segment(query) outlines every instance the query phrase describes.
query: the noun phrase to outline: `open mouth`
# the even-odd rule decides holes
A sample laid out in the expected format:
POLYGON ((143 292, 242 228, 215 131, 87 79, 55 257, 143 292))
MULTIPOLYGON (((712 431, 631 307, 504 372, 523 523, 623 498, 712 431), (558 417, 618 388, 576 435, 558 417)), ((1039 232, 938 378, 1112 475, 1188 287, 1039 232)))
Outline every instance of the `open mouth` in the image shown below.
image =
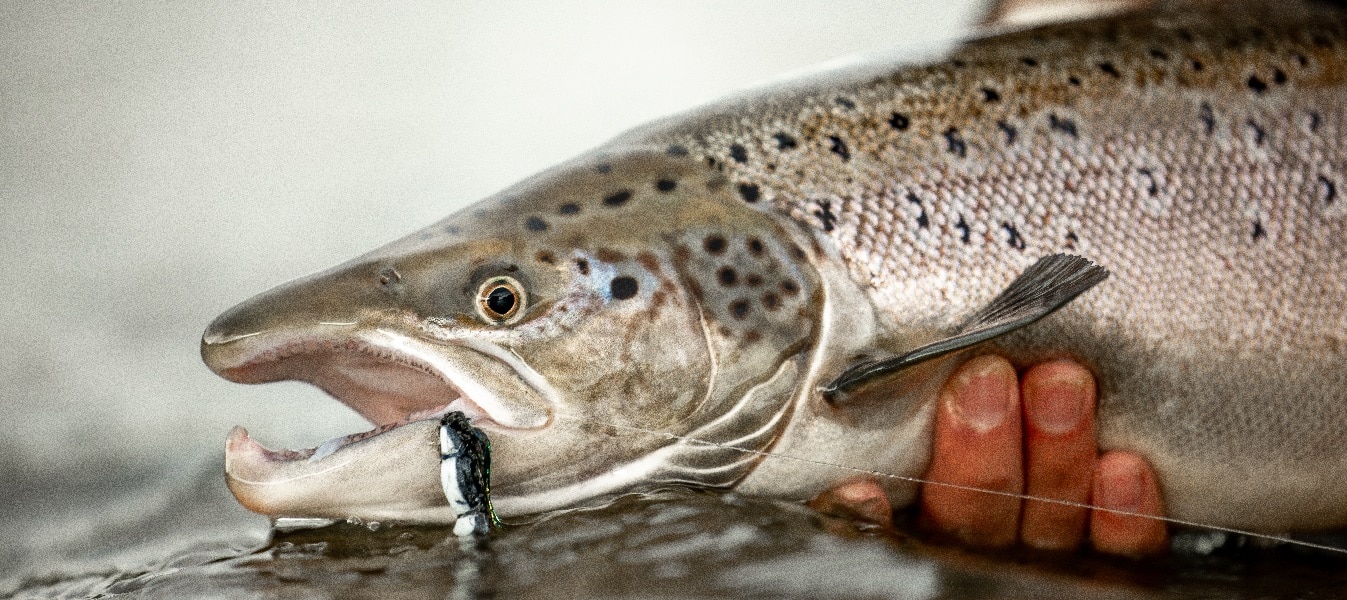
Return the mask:
MULTIPOLYGON (((484 410, 470 399, 442 373, 413 356, 358 340, 334 340, 310 339, 293 341, 261 351, 239 365, 218 369, 219 374, 230 380, 241 383, 259 383, 287 380, 297 380, 313 384, 354 410, 376 427, 372 430, 334 438, 315 448, 296 450, 267 451, 263 456, 276 460, 319 460, 340 448, 375 436, 417 420, 436 418, 451 410, 463 412, 474 424, 501 427, 484 410)), ((246 431, 240 430, 231 434, 229 448, 247 440, 246 431)))
POLYGON ((265 448, 237 426, 226 441, 225 470, 230 489, 245 507, 270 516, 331 517, 363 516, 419 520, 440 520, 450 513, 438 484, 438 419, 452 410, 463 413, 473 426, 487 431, 521 433, 540 430, 551 424, 552 412, 551 391, 535 383, 532 371, 509 351, 491 346, 433 343, 383 329, 320 331, 275 331, 231 338, 207 336, 203 341, 203 358, 216 373, 235 382, 251 384, 293 379, 313 384, 356 411, 375 426, 372 430, 333 438, 313 448, 294 450, 265 448))

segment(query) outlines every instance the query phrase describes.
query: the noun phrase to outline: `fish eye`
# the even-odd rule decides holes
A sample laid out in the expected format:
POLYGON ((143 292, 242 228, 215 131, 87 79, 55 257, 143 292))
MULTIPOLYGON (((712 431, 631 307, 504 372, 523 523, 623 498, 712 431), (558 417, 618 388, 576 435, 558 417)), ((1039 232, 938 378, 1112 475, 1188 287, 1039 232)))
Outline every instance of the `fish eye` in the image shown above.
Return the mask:
POLYGON ((522 286, 513 278, 501 276, 493 278, 483 283, 478 292, 477 305, 480 314, 490 322, 497 324, 505 322, 518 314, 522 309, 526 299, 522 286))

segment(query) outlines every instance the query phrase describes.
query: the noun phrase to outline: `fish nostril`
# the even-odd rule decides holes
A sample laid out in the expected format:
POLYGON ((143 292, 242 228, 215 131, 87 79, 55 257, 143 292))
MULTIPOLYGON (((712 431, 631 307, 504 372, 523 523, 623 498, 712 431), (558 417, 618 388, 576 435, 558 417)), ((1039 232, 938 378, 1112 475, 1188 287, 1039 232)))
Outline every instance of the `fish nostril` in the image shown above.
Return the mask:
POLYGON ((402 281, 401 275, 397 270, 391 267, 384 267, 378 272, 377 281, 379 286, 384 289, 389 289, 402 281))

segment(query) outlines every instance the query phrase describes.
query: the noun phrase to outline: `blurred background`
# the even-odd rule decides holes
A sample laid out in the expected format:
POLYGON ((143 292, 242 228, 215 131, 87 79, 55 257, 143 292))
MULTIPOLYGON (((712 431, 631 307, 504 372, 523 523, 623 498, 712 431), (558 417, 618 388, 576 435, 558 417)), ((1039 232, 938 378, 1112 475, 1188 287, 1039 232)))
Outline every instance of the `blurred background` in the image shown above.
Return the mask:
POLYGON ((592 147, 628 128, 787 72, 848 54, 926 44, 955 35, 980 13, 978 0, 847 1, 843 0, 463 2, 303 2, 68 2, 9 0, 0 4, 0 304, 0 504, 10 542, 0 552, 0 568, 87 541, 91 528, 174 501, 173 481, 204 473, 217 482, 225 432, 240 423, 267 446, 304 447, 369 425, 316 390, 294 383, 249 388, 219 380, 199 362, 199 333, 216 314, 270 286, 336 264, 433 221, 524 176, 592 147))

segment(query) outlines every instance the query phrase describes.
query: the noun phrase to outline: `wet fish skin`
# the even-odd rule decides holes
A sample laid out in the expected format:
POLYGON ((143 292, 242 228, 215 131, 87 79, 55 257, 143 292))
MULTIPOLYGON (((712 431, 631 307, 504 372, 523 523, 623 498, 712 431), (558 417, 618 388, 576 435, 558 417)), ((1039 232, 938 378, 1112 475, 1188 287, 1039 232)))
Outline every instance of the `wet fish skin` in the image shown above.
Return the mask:
MULTIPOLYGON (((650 435, 652 430, 905 475, 919 474, 929 458, 932 407, 940 384, 966 354, 916 366, 845 407, 825 403, 815 389, 862 358, 900 353, 946 334, 991 299, 1035 259, 1054 252, 1077 253, 1111 270, 1111 279, 1036 325, 998 340, 995 348, 1022 364, 1066 354, 1089 363, 1100 376, 1100 446, 1138 451, 1157 467, 1171 515, 1195 521, 1268 531, 1347 525, 1347 376, 1342 373, 1347 291, 1347 197, 1347 21, 1340 12, 1288 2, 1202 5, 1003 33, 968 42, 929 64, 872 63, 713 105, 638 130, 387 248, 228 312, 208 329, 202 353, 214 370, 241 381, 307 377, 383 423, 414 406, 379 412, 389 394, 330 389, 352 378, 311 375, 323 360, 284 367, 248 363, 283 346, 324 360, 357 337, 372 355, 392 351, 369 331, 392 331, 414 343, 419 371, 447 345, 455 348, 448 363, 489 386, 530 397, 517 414, 545 414, 541 428, 495 430, 497 507, 503 515, 542 510, 631 489, 688 481, 783 497, 808 497, 847 473, 650 435), (495 329, 472 322, 472 291, 491 260, 523 271, 538 302, 525 323, 495 329), (400 273, 401 296, 372 302, 373 283, 386 268, 400 273), (623 274, 638 279, 636 304, 613 300, 612 281, 623 274), (494 352, 519 359, 493 371, 484 357, 494 352), (353 322, 340 331, 314 322, 353 322)), ((368 477, 394 467, 376 449, 411 430, 400 428, 337 452, 368 466, 368 477)), ((895 497, 912 494, 910 486, 892 484, 895 497)))
MULTIPOLYGON (((754 185, 760 202, 815 227, 840 249, 852 278, 868 289, 891 344, 911 349, 927 330, 948 331, 987 301, 1037 257, 1057 250, 1080 254, 1112 270, 1113 278, 1047 321, 1002 341, 1001 350, 1023 364, 1065 352, 1085 360, 1101 375, 1100 434, 1103 447, 1135 450, 1155 462, 1174 516, 1268 529, 1340 525, 1347 521, 1342 431, 1347 424, 1342 347, 1347 322, 1342 188, 1347 184, 1343 16, 1306 5, 1244 3, 1134 15, 1034 29, 972 42, 935 64, 828 86, 793 96, 742 99, 631 137, 696 148, 738 182, 754 185)), ((832 430, 813 445, 789 434, 775 449, 811 456, 844 434, 832 430)), ((772 487, 790 468, 758 470, 744 485, 772 487)))

